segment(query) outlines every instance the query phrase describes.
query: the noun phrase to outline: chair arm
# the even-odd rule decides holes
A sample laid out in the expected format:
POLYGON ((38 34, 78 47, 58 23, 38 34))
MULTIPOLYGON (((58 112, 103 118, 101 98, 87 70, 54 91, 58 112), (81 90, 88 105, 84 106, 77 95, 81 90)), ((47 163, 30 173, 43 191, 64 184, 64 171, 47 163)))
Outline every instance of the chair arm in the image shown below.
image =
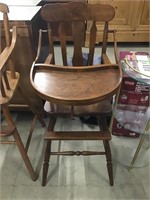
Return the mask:
MULTIPOLYGON (((42 47, 43 34, 46 33, 48 34, 48 32, 49 31, 45 30, 40 29, 39 32, 38 43, 37 52, 35 60, 35 63, 39 63, 40 61, 40 57, 42 53, 42 49, 43 45, 42 47)), ((45 60, 44 58, 44 61, 41 62, 47 64, 53 63, 53 53, 51 52, 49 52, 45 60)))
POLYGON ((37 62, 39 58, 41 50, 42 36, 42 30, 41 29, 39 30, 38 43, 37 52, 36 57, 34 62, 37 62))
POLYGON ((112 33, 113 35, 114 48, 115 60, 117 64, 119 63, 118 52, 117 42, 116 35, 117 31, 115 30, 109 30, 109 33, 112 33))
MULTIPOLYGON (((114 30, 109 30, 108 33, 112 33, 113 35, 114 50, 115 60, 117 65, 119 63, 118 52, 117 42, 116 37, 116 32, 118 31, 114 30)), ((104 64, 111 64, 112 63, 106 53, 103 53, 102 55, 102 59, 104 64)))
POLYGON ((12 29, 12 39, 11 43, 10 48, 13 50, 16 44, 17 38, 17 27, 15 25, 12 29))
POLYGON ((15 47, 17 38, 17 29, 15 25, 12 30, 12 36, 11 43, 9 47, 5 47, 3 51, 1 52, 0 57, 0 70, 2 74, 4 70, 5 71, 7 66, 4 66, 6 62, 7 62, 11 55, 15 47))

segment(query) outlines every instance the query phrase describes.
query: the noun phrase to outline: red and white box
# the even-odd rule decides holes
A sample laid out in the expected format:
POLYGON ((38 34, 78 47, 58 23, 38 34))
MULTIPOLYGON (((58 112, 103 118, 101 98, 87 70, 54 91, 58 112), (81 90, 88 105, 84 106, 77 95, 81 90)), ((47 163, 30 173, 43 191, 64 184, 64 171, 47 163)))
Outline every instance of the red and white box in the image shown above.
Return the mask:
POLYGON ((146 85, 143 83, 137 81, 130 77, 127 77, 125 74, 123 77, 122 84, 118 101, 118 104, 124 104, 131 105, 144 106, 148 107, 150 104, 150 97, 149 99, 150 93, 150 86, 146 85))
MULTIPOLYGON (((120 136, 135 137, 139 137, 140 133, 139 130, 143 130, 143 123, 144 118, 138 119, 142 116, 144 117, 150 104, 150 86, 136 80, 124 74, 123 77, 122 83, 118 100, 118 105, 120 106, 119 110, 117 105, 117 115, 121 115, 116 117, 118 120, 114 119, 112 129, 112 134, 115 135, 120 136), (134 131, 136 132, 132 131, 131 130, 136 130, 134 131), (132 127, 135 126, 135 128, 132 127)), ((121 55, 120 59, 124 59, 122 58, 131 52, 121 52, 120 57, 121 55)))

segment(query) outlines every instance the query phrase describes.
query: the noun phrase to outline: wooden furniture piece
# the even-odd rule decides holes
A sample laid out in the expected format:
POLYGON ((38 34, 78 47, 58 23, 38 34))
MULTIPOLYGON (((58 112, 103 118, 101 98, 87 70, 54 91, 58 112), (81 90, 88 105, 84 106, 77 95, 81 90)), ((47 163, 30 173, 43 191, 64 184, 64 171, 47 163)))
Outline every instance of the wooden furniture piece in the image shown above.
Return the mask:
MULTIPOLYGON (((9 23, 11 29, 13 26, 17 26, 17 35, 16 48, 14 49, 13 56, 12 56, 16 71, 20 72, 21 78, 19 84, 26 92, 27 93, 30 100, 35 106, 39 112, 40 113, 44 104, 41 101, 34 93, 30 83, 29 76, 32 63, 35 58, 33 34, 33 31, 37 32, 37 31, 34 25, 35 22, 39 12, 41 8, 40 6, 29 6, 25 5, 27 6, 9 6, 9 14, 8 12, 9 19, 9 23)), ((14 110, 28 110, 28 106, 24 98, 22 97, 17 88, 17 90, 13 98, 9 107, 14 110)), ((5 46, 5 38, 3 28, 2 20, 2 16, 0 16, 0 22, 2 33, 1 41, 2 47, 5 46)))
POLYGON ((32 179, 34 182, 37 178, 37 176, 35 173, 28 156, 27 153, 31 139, 34 127, 36 116, 39 120, 44 127, 45 125, 44 121, 40 119, 40 117, 35 108, 32 104, 19 84, 20 78, 20 74, 15 70, 13 60, 13 56, 12 56, 16 47, 17 35, 16 27, 12 27, 12 32, 10 32, 9 25, 8 15, 9 9, 7 5, 2 3, 0 3, 0 11, 3 16, 3 23, 5 39, 5 47, 1 48, 0 59, 1 85, 0 102, 2 113, 7 123, 7 125, 1 127, 0 137, 3 138, 7 137, 12 136, 14 137, 15 141, 8 141, 2 140, 1 143, 14 143, 17 145, 23 160, 32 179), (13 119, 9 110, 9 106, 14 95, 18 87, 20 94, 20 96, 21 94, 30 108, 36 115, 35 119, 34 117, 33 123, 30 130, 26 145, 26 149, 24 146, 13 119))
MULTIPOLYGON (((116 13, 114 18, 110 24, 110 28, 112 29, 116 29, 118 33, 118 37, 117 38, 118 42, 149 42, 149 32, 150 28, 149 21, 149 4, 150 2, 146 0, 136 1, 124 0, 120 1, 116 0, 88 0, 89 5, 90 4, 108 4, 114 7, 116 13)), ((101 43, 102 39, 102 33, 103 29, 101 25, 101 23, 97 23, 97 24, 98 33, 96 41, 101 43)), ((88 43, 89 35, 89 29, 87 26, 87 41, 88 43)), ((113 41, 112 37, 108 37, 108 41, 113 41)), ((90 26, 90 23, 87 25, 90 26)))
POLYGON ((86 156, 91 155, 106 155, 108 174, 111 187, 114 183, 113 176, 111 154, 109 143, 111 136, 105 120, 105 114, 111 111, 111 106, 110 99, 117 91, 120 84, 122 72, 120 66, 117 64, 111 64, 106 54, 108 29, 108 22, 112 20, 115 14, 113 7, 106 5, 92 5, 81 2, 74 2, 70 3, 46 4, 41 10, 41 17, 47 22, 48 30, 41 30, 39 34, 39 46, 36 60, 33 64, 31 71, 31 82, 36 94, 46 101, 45 110, 50 114, 50 119, 47 131, 45 135, 46 147, 43 166, 43 176, 42 185, 45 187, 48 170, 50 155, 82 155, 86 156), (100 128, 100 131, 93 132, 69 131, 60 132, 54 130, 55 123, 58 116, 65 116, 76 117, 85 116, 93 115, 97 117, 100 128), (71 151, 51 152, 51 142, 54 140, 98 140, 103 141, 104 147, 104 151, 76 151, 78 152, 71 151), (96 34, 97 30, 95 25, 97 21, 101 21, 104 25, 104 29, 103 42, 101 56, 101 62, 96 65, 93 65, 94 54, 96 34), (59 32, 61 53, 62 53, 63 66, 54 64, 58 57, 54 53, 53 38, 51 28, 51 22, 57 22, 59 25, 59 32), (93 21, 93 25, 91 28, 90 46, 87 60, 86 61, 87 66, 82 66, 84 65, 82 48, 84 36, 83 25, 88 20, 93 21), (65 33, 64 22, 71 22, 72 26, 73 46, 74 46, 72 62, 73 66, 68 66, 67 59, 67 45, 65 33), (48 35, 50 52, 45 60, 45 63, 41 63, 40 52, 42 48, 42 33, 45 34, 45 31, 48 35))

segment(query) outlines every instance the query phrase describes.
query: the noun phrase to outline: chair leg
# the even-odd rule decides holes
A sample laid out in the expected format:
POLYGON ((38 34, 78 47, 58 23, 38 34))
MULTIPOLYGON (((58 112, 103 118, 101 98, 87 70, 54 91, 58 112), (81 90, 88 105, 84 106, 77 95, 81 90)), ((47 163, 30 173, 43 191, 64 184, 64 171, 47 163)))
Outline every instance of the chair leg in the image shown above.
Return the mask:
POLYGON ((21 94, 26 101, 29 107, 34 114, 38 116, 37 117, 43 128, 44 127, 46 126, 45 123, 39 114, 37 110, 34 106, 30 101, 26 95, 21 87, 19 85, 18 89, 21 94))
POLYGON ((37 118, 37 116, 36 114, 32 122, 32 123, 29 134, 28 135, 27 141, 26 144, 26 151, 28 151, 29 147, 32 137, 32 136, 34 129, 37 118))
POLYGON ((15 127, 15 124, 13 120, 11 115, 7 106, 6 107, 4 106, 3 105, 2 110, 3 114, 5 119, 6 119, 8 125, 14 125, 15 127))
MULTIPOLYGON (((46 138, 46 147, 44 157, 43 170, 42 185, 43 186, 47 185, 46 184, 47 175, 49 166, 49 162, 51 151, 51 140, 47 140, 46 138)), ((48 128, 48 131, 50 131, 54 130, 54 128, 56 121, 56 117, 50 116, 48 128)))
POLYGON ((49 163, 51 148, 51 142, 52 141, 48 140, 47 141, 45 152, 44 158, 43 169, 42 185, 43 186, 47 185, 46 184, 47 175, 48 173, 49 163))
POLYGON ((54 128, 56 121, 56 117, 54 116, 50 116, 49 121, 48 127, 48 131, 53 131, 54 129, 54 128))
MULTIPOLYGON (((110 186, 113 186, 114 185, 113 174, 113 169, 112 160, 111 151, 110 147, 109 142, 108 140, 103 140, 103 143, 106 155, 107 169, 109 178, 110 186)), ((106 119, 106 114, 105 113, 103 114, 100 115, 102 116, 98 116, 98 119, 100 130, 105 131, 109 130, 108 129, 108 125, 106 119)))
POLYGON ((28 156, 27 153, 26 149, 25 149, 19 134, 17 130, 17 128, 13 135, 15 139, 16 143, 16 145, 17 145, 23 160, 29 173, 32 180, 35 181, 36 181, 38 177, 35 173, 30 161, 28 156))
POLYGON ((107 168, 109 178, 110 186, 113 186, 114 185, 113 174, 113 167, 112 163, 111 150, 110 148, 109 141, 103 141, 104 146, 106 154, 107 168))
MULTIPOLYGON (((34 182, 37 178, 37 177, 34 171, 28 156, 27 153, 26 149, 25 149, 19 134, 17 130, 16 128, 13 134, 15 140, 23 160, 32 179, 34 182)), ((10 125, 15 125, 15 124, 9 111, 8 107, 6 106, 7 107, 2 107, 2 110, 5 118, 9 126, 10 125)))
POLYGON ((97 116, 98 124, 101 131, 107 131, 108 130, 108 126, 106 118, 106 114, 104 113, 100 114, 102 115, 97 116))

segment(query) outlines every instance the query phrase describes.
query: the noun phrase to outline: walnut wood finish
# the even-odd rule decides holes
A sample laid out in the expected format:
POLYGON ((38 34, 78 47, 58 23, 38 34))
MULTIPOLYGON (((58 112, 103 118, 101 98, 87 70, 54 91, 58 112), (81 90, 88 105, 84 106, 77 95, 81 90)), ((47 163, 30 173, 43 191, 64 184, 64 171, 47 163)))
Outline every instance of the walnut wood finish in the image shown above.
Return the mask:
MULTIPOLYGON (((110 99, 117 91, 120 85, 122 74, 121 67, 117 64, 111 64, 111 63, 106 53, 107 47, 107 36, 109 31, 108 26, 109 21, 113 19, 115 12, 111 6, 105 5, 91 5, 81 2, 71 2, 73 3, 47 4, 42 8, 41 13, 42 18, 47 22, 48 30, 41 30, 39 33, 39 44, 36 59, 32 66, 30 76, 31 83, 37 95, 46 100, 45 109, 50 114, 50 119, 47 131, 45 135, 46 146, 43 167, 43 176, 42 185, 45 186, 48 172, 49 161, 50 155, 106 155, 107 167, 111 187, 114 183, 113 178, 111 154, 109 143, 111 136, 106 121, 106 114, 111 111, 111 106, 110 99), (71 117, 77 116, 94 115, 97 117, 99 125, 100 131, 92 132, 80 132, 82 131, 58 132, 54 131, 55 124, 58 116, 67 115, 71 117), (52 140, 98 140, 103 141, 104 147, 104 151, 89 151, 79 152, 81 151, 51 152, 52 140), (96 65, 93 65, 95 51, 96 31, 97 33, 96 21, 99 21, 104 24, 104 31, 102 49, 100 54, 101 56, 101 62, 96 65), (57 22, 59 25, 60 47, 62 55, 63 66, 57 65, 54 63, 58 59, 55 53, 53 43, 53 37, 51 29, 51 22, 57 22), (83 28, 83 23, 86 23, 88 19, 93 22, 90 32, 91 34, 90 39, 89 52, 87 62, 87 66, 83 66, 83 54, 82 50, 83 44, 82 40, 85 35, 83 28), (72 60, 73 66, 68 66, 66 31, 64 26, 65 22, 70 22, 72 25, 72 31, 74 48, 72 60), (47 33, 49 42, 49 49, 50 51, 44 62, 40 62, 40 58, 42 46, 42 35, 47 33)), ((115 41, 115 56, 117 62, 117 46, 115 41)))
MULTIPOLYGON (((19 73, 15 71, 15 68, 12 59, 12 55, 15 48, 16 47, 17 33, 16 27, 13 27, 12 32, 10 32, 9 28, 9 24, 8 15, 9 9, 7 5, 5 4, 0 3, 0 11, 3 15, 4 28, 5 32, 6 45, 4 49, 1 49, 0 58, 1 85, 0 102, 1 107, 3 115, 8 125, 6 126, 2 126, 1 128, 0 137, 6 137, 13 136, 15 141, 11 142, 9 140, 8 143, 12 143, 15 142, 19 150, 23 160, 32 179, 34 182, 37 178, 37 176, 35 173, 28 156, 27 153, 28 148, 31 140, 31 136, 33 132, 34 122, 31 127, 31 129, 29 135, 30 137, 28 138, 26 148, 24 146, 14 121, 9 110, 9 105, 18 87, 21 93, 27 102, 30 108, 39 120, 44 127, 45 124, 43 120, 42 120, 32 104, 31 105, 30 101, 22 89, 19 85, 20 79, 20 75, 19 73)), ((3 141, 0 142, 3 143, 3 141)))

